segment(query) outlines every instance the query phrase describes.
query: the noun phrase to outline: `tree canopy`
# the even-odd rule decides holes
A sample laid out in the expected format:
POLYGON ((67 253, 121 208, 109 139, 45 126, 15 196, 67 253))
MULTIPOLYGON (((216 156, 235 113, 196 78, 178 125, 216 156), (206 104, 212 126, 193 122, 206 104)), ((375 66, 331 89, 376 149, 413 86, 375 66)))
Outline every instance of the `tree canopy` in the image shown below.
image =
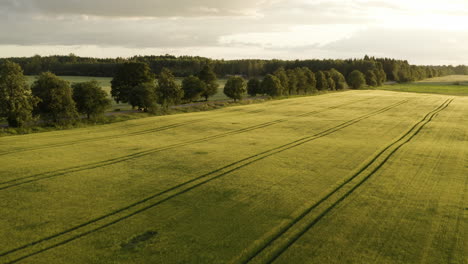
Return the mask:
POLYGON ((154 112, 157 108, 156 109, 157 101, 157 87, 155 83, 149 82, 151 83, 145 83, 135 86, 131 91, 129 97, 129 102, 133 107, 137 107, 142 109, 146 112, 154 112))
POLYGON ((247 84, 247 91, 250 96, 255 96, 258 94, 263 94, 261 87, 261 81, 256 78, 253 78, 249 80, 247 84))
POLYGON ((363 87, 366 83, 365 77, 363 73, 357 70, 355 70, 349 74, 347 81, 351 88, 354 89, 359 89, 363 87))
POLYGON ((225 85, 224 90, 225 95, 229 97, 230 98, 234 99, 234 101, 239 100, 241 100, 247 91, 246 88, 246 84, 245 80, 241 77, 236 76, 234 77, 230 77, 227 81, 225 85))
POLYGON ((120 102, 129 103, 129 93, 133 88, 142 84, 155 82, 155 76, 152 72, 148 64, 140 62, 126 62, 119 67, 114 77, 111 82, 111 94, 115 101, 119 103, 120 102))
POLYGON ((184 96, 183 99, 187 101, 194 101, 199 99, 202 94, 206 89, 206 84, 196 76, 191 75, 191 76, 184 78, 183 82, 182 83, 182 88, 184 92, 184 96))
POLYGON ((205 98, 206 102, 208 98, 216 94, 218 90, 219 86, 218 82, 217 81, 217 77, 211 66, 207 64, 203 68, 200 72, 198 76, 200 80, 202 80, 206 85, 205 84, 205 89, 202 93, 201 96, 205 98))
POLYGON ((43 118, 47 121, 51 121, 57 124, 68 124, 74 122, 78 117, 75 103, 72 97, 73 93, 69 83, 66 81, 59 78, 51 72, 46 72, 39 75, 37 79, 32 86, 32 91, 33 95, 38 97, 41 101, 39 102, 35 111, 43 118))
POLYGON ((166 107, 180 103, 184 95, 184 92, 181 87, 176 81, 174 76, 170 70, 166 68, 164 68, 159 76, 158 82, 158 86, 156 90, 157 97, 158 103, 165 107, 166 107))
POLYGON ((32 119, 32 113, 33 109, 38 103, 38 98, 33 96, 24 76, 21 67, 17 64, 10 61, 5 61, 0 67, 0 116, 6 117, 9 126, 16 127, 20 127, 32 119))
POLYGON ((108 97, 107 93, 102 89, 97 81, 90 81, 88 82, 76 83, 72 85, 73 93, 73 98, 76 104, 76 107, 78 112, 86 115, 88 119, 95 118, 98 116, 103 114, 107 108, 111 106, 111 101, 108 97))
POLYGON ((315 74, 316 79, 316 83, 317 89, 321 91, 328 90, 329 87, 328 84, 327 78, 324 72, 323 71, 319 71, 315 74))
POLYGON ((266 75, 262 82, 261 86, 264 93, 269 95, 272 96, 281 96, 283 91, 283 88, 279 79, 275 76, 271 74, 267 74, 269 75, 266 75))

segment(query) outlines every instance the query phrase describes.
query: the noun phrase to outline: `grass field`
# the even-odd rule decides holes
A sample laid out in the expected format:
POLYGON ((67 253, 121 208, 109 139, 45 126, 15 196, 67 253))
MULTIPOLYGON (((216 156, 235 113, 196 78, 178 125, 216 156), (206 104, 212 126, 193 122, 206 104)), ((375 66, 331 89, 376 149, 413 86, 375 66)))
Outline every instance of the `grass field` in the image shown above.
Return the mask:
POLYGON ((87 128, 0 138, 0 263, 299 263, 467 263, 466 225, 468 162, 468 97, 375 91, 350 91, 310 97, 304 97, 222 109, 213 111, 147 118, 87 128))
POLYGON ((389 85, 385 85, 378 89, 393 91, 404 92, 427 93, 442 94, 449 95, 453 95, 468 96, 468 75, 452 75, 450 76, 440 77, 428 79, 422 81, 411 83, 395 84, 389 85))
MULTIPOLYGON (((84 82, 92 80, 98 81, 102 88, 108 93, 110 98, 111 86, 111 82, 112 78, 108 77, 101 77, 79 76, 61 76, 59 77, 73 84, 74 83, 84 82)), ((219 79, 218 81, 219 85, 219 89, 218 93, 208 99, 211 101, 222 100, 230 99, 223 94, 223 89, 227 79, 219 79)), ((130 110, 131 106, 127 104, 122 103, 118 104, 113 100, 113 104, 109 111, 113 111, 116 109, 126 110, 130 110)), ((26 76, 28 83, 31 84, 36 80, 36 76, 26 76)), ((177 82, 181 85, 183 78, 176 78, 177 82)))

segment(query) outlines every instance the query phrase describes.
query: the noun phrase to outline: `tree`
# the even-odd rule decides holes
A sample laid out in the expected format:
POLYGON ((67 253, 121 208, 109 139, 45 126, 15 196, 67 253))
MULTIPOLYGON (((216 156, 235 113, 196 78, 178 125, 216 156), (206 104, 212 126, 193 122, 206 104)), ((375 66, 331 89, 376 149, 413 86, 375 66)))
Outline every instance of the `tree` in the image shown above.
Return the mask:
POLYGON ((316 84, 317 84, 316 80, 315 75, 309 68, 305 67, 304 66, 303 70, 306 80, 306 86, 305 93, 307 94, 314 93, 317 91, 316 84))
POLYGON ((6 117, 9 126, 14 127, 20 127, 32 119, 32 113, 33 109, 37 104, 39 100, 37 97, 33 96, 24 76, 21 67, 17 64, 10 61, 5 61, 0 67, 0 116, 6 117))
POLYGON ((86 115, 88 119, 94 118, 98 116, 103 114, 107 108, 111 106, 111 101, 108 97, 107 93, 103 90, 101 88, 98 82, 93 80, 88 82, 76 83, 72 85, 73 91, 73 100, 75 101, 77 110, 78 112, 86 115))
POLYGON ((198 78, 204 82, 205 82, 206 86, 205 91, 200 95, 205 98, 205 101, 208 101, 208 98, 216 94, 218 91, 219 84, 217 82, 217 77, 213 70, 211 66, 207 64, 203 68, 199 74, 198 78))
POLYGON ((349 75, 347 81, 351 88, 354 89, 359 89, 363 87, 366 83, 365 77, 363 73, 357 70, 353 70, 349 75))
POLYGON ((286 96, 289 92, 289 79, 286 70, 285 71, 284 67, 280 67, 274 72, 274 76, 276 76, 280 81, 282 88, 283 86, 283 90, 282 94, 286 96))
POLYGON ((179 104, 184 95, 184 91, 182 89, 177 83, 174 76, 170 70, 166 68, 163 68, 160 74, 158 81, 157 93, 158 103, 167 108, 168 106, 172 105, 179 104))
POLYGON ((307 89, 307 77, 303 69, 304 68, 295 68, 294 70, 297 82, 296 87, 297 94, 305 94, 307 89))
POLYGON ((336 84, 333 78, 329 75, 328 77, 327 75, 327 81, 328 89, 332 91, 336 90, 336 84))
POLYGON ((78 114, 76 110, 76 106, 72 97, 73 93, 69 83, 59 78, 55 75, 49 72, 45 72, 40 74, 38 78, 32 86, 32 91, 33 95, 38 97, 41 101, 39 102, 35 111, 41 115, 42 117, 50 120, 57 124, 68 124, 74 121, 78 118, 78 114))
POLYGON ((117 72, 111 82, 111 94, 114 99, 117 103, 121 102, 128 103, 130 91, 135 87, 147 83, 155 83, 155 77, 147 63, 137 62, 126 62, 120 66, 117 70, 117 72))
POLYGON ((287 73, 288 83, 288 92, 287 92, 289 95, 293 95, 297 94, 298 86, 298 78, 296 74, 296 71, 292 69, 289 69, 285 72, 287 73))
POLYGON ((376 77, 377 86, 382 86, 383 84, 386 80, 386 75, 383 69, 374 69, 373 71, 376 77))
POLYGON ((283 88, 280 81, 276 76, 269 74, 267 75, 266 75, 261 84, 261 88, 263 92, 271 96, 281 96, 282 94, 283 88))
POLYGON ((335 82, 336 90, 341 90, 345 89, 347 85, 346 82, 345 77, 340 72, 333 68, 329 71, 329 73, 330 75, 334 82, 335 82))
POLYGON ((365 77, 367 85, 374 87, 378 86, 377 78, 373 71, 372 70, 368 70, 366 73, 365 77))
POLYGON ((150 83, 146 83, 133 87, 129 96, 129 102, 133 107, 137 107, 142 109, 146 112, 154 112, 157 102, 157 86, 152 82, 150 83))
POLYGON ((328 84, 326 76, 324 72, 320 71, 319 70, 316 74, 316 80, 317 84, 316 85, 318 90, 322 91, 324 90, 328 90, 328 84))
POLYGON ((188 77, 184 78, 183 82, 182 83, 182 88, 184 92, 184 96, 183 99, 187 101, 193 101, 197 100, 206 89, 206 84, 197 77, 192 75, 188 77))
POLYGON ((227 81, 225 85, 224 90, 225 95, 229 97, 230 98, 234 99, 234 103, 236 100, 240 100, 242 99, 244 94, 247 92, 246 88, 246 84, 245 80, 241 77, 235 76, 237 77, 230 77, 227 81))
POLYGON ((261 81, 255 78, 253 78, 249 80, 247 84, 247 91, 250 96, 255 96, 258 94, 263 94, 261 87, 261 81))

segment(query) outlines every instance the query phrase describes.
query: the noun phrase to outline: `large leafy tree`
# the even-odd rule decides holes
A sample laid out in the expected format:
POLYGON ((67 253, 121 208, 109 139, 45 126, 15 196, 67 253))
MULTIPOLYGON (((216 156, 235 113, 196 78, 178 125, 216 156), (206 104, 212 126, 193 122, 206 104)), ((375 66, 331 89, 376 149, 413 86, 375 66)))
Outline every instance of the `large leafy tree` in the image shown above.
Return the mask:
POLYGON ((166 68, 163 68, 160 74, 158 81, 157 93, 158 103, 167 108, 168 106, 178 104, 184 96, 184 92, 180 86, 176 81, 174 76, 170 70, 166 68))
POLYGON ((198 76, 200 80, 202 80, 206 85, 205 89, 201 95, 207 102, 208 98, 216 94, 218 90, 219 85, 217 81, 217 77, 212 68, 209 64, 208 64, 203 67, 198 76))
POLYGON ((255 96, 258 94, 263 94, 261 87, 261 81, 256 78, 253 78, 249 80, 247 84, 247 91, 250 96, 255 96))
POLYGON ((363 73, 357 70, 353 70, 348 76, 347 83, 348 81, 348 83, 352 89, 359 89, 363 87, 366 83, 365 77, 363 73))
POLYGON ((206 83, 201 80, 197 77, 192 75, 185 78, 184 79, 182 83, 182 88, 184 92, 184 96, 183 99, 187 101, 194 101, 200 98, 201 94, 206 90, 206 83))
POLYGON ((239 100, 241 100, 247 91, 246 88, 246 84, 245 80, 241 77, 236 76, 234 77, 230 77, 226 83, 224 89, 224 94, 230 98, 234 99, 234 101, 239 100))
POLYGON ((325 75, 327 79, 328 90, 334 91, 335 89, 336 91, 336 84, 334 80, 328 71, 327 73, 326 71, 325 75))
POLYGON ((324 72, 322 71, 318 71, 316 74, 317 89, 321 91, 326 90, 328 90, 328 83, 327 78, 324 72))
POLYGON ((304 69, 302 69, 306 79, 306 84, 305 93, 308 94, 313 93, 317 91, 316 84, 317 84, 316 80, 315 75, 309 68, 305 67, 302 68, 304 69))
POLYGON ((39 100, 38 98, 33 96, 24 76, 21 67, 17 64, 6 60, 0 67, 0 116, 6 117, 9 126, 16 127, 20 127, 32 119, 32 113, 33 109, 37 104, 39 100))
POLYGON ((373 71, 376 77, 377 86, 382 86, 383 84, 386 80, 386 75, 383 69, 374 69, 373 71))
POLYGON ((69 82, 61 79, 52 73, 48 72, 40 74, 38 78, 32 86, 32 91, 33 95, 38 97, 41 100, 38 104, 36 110, 44 119, 49 120, 57 124, 69 124, 79 117, 76 110, 76 105, 72 97, 73 93, 71 88, 69 82))
POLYGON ((295 69, 294 70, 296 78, 297 84, 296 89, 297 87, 297 94, 305 94, 307 89, 307 77, 305 73, 303 68, 299 68, 299 67, 295 69))
POLYGON ((76 107, 79 113, 85 114, 87 117, 87 119, 95 118, 98 116, 103 114, 107 108, 111 106, 111 101, 108 97, 108 95, 100 86, 98 82, 93 80, 88 82, 76 83, 72 85, 73 91, 73 98, 76 104, 76 107))
POLYGON ((293 69, 289 69, 285 72, 287 73, 288 81, 288 93, 289 95, 293 95, 297 94, 298 86, 298 77, 296 71, 293 69))
POLYGON ((267 75, 266 75, 262 82, 261 86, 263 92, 271 96, 281 96, 283 91, 283 86, 282 88, 281 82, 276 76, 269 74, 267 75))
POLYGON ((340 72, 333 68, 329 71, 330 76, 333 80, 335 84, 336 90, 342 90, 346 88, 347 86, 345 77, 340 72))
POLYGON ((374 71, 370 70, 368 70, 365 75, 365 77, 367 85, 374 87, 378 86, 377 76, 375 75, 374 71))
POLYGON ((289 93, 289 80, 288 75, 284 67, 280 67, 275 71, 273 75, 277 77, 280 81, 281 85, 283 88, 282 94, 285 95, 289 93))
POLYGON ((129 95, 133 88, 142 84, 151 83, 155 83, 155 77, 147 63, 137 62, 128 62, 121 65, 118 69, 114 77, 111 82, 111 94, 115 101, 119 103, 120 102, 129 103, 129 95))
POLYGON ((152 112, 156 109, 157 101, 157 87, 155 83, 151 82, 150 83, 146 83, 133 87, 129 96, 129 103, 134 107, 142 108, 146 112, 152 112))

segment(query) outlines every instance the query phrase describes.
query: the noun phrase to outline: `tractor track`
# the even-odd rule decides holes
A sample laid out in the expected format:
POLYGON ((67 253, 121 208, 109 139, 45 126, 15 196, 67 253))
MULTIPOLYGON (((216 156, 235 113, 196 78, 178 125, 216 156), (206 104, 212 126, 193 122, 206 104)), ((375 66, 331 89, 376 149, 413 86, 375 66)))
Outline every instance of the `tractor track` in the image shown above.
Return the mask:
MULTIPOLYGON (((132 136, 138 136, 167 130, 183 126, 210 120, 214 118, 199 118, 201 119, 192 120, 159 127, 140 131, 131 132, 113 136, 103 136, 84 139, 51 144, 41 146, 16 149, 8 151, 0 152, 0 156, 2 156, 19 153, 30 151, 41 150, 52 148, 61 147, 82 143, 97 142, 97 141, 113 139, 122 138, 132 136)), ((263 112, 267 110, 266 108, 261 109, 244 112, 238 109, 226 111, 226 113, 217 113, 222 115, 227 114, 236 114, 240 113, 249 114, 254 114, 263 112)), ((116 129, 125 129, 143 126, 150 124, 150 122, 146 122, 143 124, 127 125, 120 127, 114 128, 116 129)), ((368 100, 373 98, 367 98, 351 102, 350 104, 357 102, 364 101, 368 100)), ((113 128, 108 128, 104 130, 107 131, 112 130, 113 128)))
POLYGON ((278 231, 271 235, 267 241, 261 245, 251 249, 231 262, 236 263, 272 263, 311 228, 334 208, 343 201, 370 178, 402 147, 411 141, 429 123, 442 111, 448 107, 454 99, 447 99, 444 103, 428 113, 424 117, 401 136, 375 155, 371 160, 364 165, 354 174, 304 211, 290 222, 280 227, 278 231), (325 208, 314 217, 308 221, 307 217, 323 204, 325 204, 325 208), (351 183, 357 178, 357 183, 351 183), (306 223, 300 223, 302 219, 306 223), (359 181, 360 176, 364 176, 359 181), (369 171, 366 176, 366 171, 369 171))
POLYGON ((201 143, 225 137, 239 134, 267 127, 288 121, 294 118, 299 118, 309 116, 338 108, 363 101, 367 101, 373 98, 367 98, 335 106, 329 107, 322 110, 317 110, 305 113, 289 118, 285 118, 272 121, 252 126, 207 137, 174 144, 142 151, 119 157, 97 162, 81 165, 53 171, 46 172, 28 176, 13 179, 6 181, 0 182, 0 191, 14 187, 46 179, 53 178, 67 174, 81 171, 88 170, 111 165, 138 158, 166 150, 188 146, 194 144, 201 143))
POLYGON ((310 136, 305 137, 260 153, 251 156, 235 162, 165 190, 145 198, 132 204, 63 231, 10 250, 0 253, 0 257, 6 257, 16 253, 22 256, 12 257, 5 263, 15 263, 30 257, 60 246, 108 227, 127 219, 196 188, 217 179, 229 174, 242 168, 271 156, 299 146, 309 142, 329 135, 364 120, 388 111, 392 109, 408 102, 410 100, 404 100, 383 108, 353 119, 310 136), (30 253, 21 254, 22 251, 33 248, 30 253), (164 195, 165 196, 156 201, 150 201, 164 195), (131 212, 127 212, 123 215, 121 214, 130 209, 135 209, 131 212), (50 245, 41 245, 50 241, 50 245), (96 222, 99 226, 93 227, 96 222), (61 240, 59 241, 51 241, 52 240, 61 240), (87 228, 89 230, 82 230, 87 228), (68 237, 62 237, 68 235, 68 237))

